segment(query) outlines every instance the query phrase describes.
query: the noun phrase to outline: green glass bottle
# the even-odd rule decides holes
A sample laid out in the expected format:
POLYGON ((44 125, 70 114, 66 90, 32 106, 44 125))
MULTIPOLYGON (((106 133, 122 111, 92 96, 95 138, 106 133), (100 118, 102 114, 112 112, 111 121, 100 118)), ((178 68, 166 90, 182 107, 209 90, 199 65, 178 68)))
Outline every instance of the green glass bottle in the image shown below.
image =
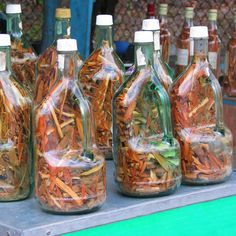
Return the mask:
POLYGON ((190 27, 190 37, 194 42, 194 54, 191 63, 188 67, 173 84, 170 92, 175 133, 181 147, 182 168, 183 180, 186 184, 202 185, 222 182, 229 178, 232 171, 232 135, 229 129, 224 125, 223 116, 223 102, 220 84, 211 70, 208 60, 208 28, 203 26, 190 27))
POLYGON ((28 90, 24 88, 24 85, 20 84, 18 79, 12 70, 11 55, 11 47, 10 36, 6 34, 0 34, 0 101, 1 105, 0 112, 0 201, 10 201, 21 200, 27 198, 30 192, 30 166, 31 162, 30 157, 30 129, 31 99, 28 94, 28 90))
MULTIPOLYGON (((58 56, 56 48, 56 43, 58 39, 70 38, 71 34, 71 13, 70 9, 66 8, 57 8, 55 14, 55 21, 54 38, 53 42, 39 57, 37 65, 37 78, 35 91, 34 98, 34 103, 39 104, 47 94, 54 84, 57 78, 58 73, 57 68, 57 56, 58 56)), ((78 52, 77 54, 77 65, 79 69, 83 62, 78 52)))
POLYGON ((179 187, 181 180, 180 157, 180 150, 178 142, 173 138, 172 129, 170 103, 167 92, 161 84, 153 65, 153 33, 149 31, 139 31, 135 33, 135 71, 122 85, 115 94, 113 100, 113 155, 116 167, 115 178, 121 192, 131 196, 153 196, 169 194, 173 192, 179 187))
POLYGON ((20 82, 26 86, 30 93, 33 94, 36 79, 36 75, 35 73, 37 56, 32 47, 26 39, 23 34, 22 28, 21 11, 21 4, 7 4, 6 8, 7 22, 7 32, 11 37, 11 52, 12 68, 17 77, 20 82))
POLYGON ((59 75, 54 85, 45 98, 35 109, 35 117, 34 121, 35 127, 35 158, 36 162, 35 181, 35 190, 36 196, 43 209, 54 212, 65 213, 85 212, 94 210, 100 207, 104 203, 106 196, 105 159, 98 151, 94 142, 93 133, 92 117, 88 101, 84 97, 77 83, 78 70, 77 65, 77 47, 76 40, 72 39, 60 39, 57 41, 58 61, 58 69, 59 75))
POLYGON ((114 94, 121 84, 123 80, 124 72, 124 66, 114 50, 112 28, 113 20, 111 15, 98 15, 96 21, 96 47, 94 52, 87 59, 81 69, 79 75, 79 82, 81 85, 84 93, 89 100, 92 106, 93 114, 96 124, 96 141, 99 148, 104 154, 107 160, 108 159, 112 158, 112 135, 111 131, 112 123, 111 101, 114 94))

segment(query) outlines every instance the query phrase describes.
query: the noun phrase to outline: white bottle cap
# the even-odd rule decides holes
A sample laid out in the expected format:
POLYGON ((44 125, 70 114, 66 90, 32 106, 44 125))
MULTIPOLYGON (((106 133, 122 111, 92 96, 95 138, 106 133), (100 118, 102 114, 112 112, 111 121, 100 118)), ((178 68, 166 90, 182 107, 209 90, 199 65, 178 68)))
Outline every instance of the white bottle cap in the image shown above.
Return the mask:
POLYGON ((6 14, 17 14, 22 12, 21 7, 21 5, 19 4, 7 4, 6 9, 6 14))
POLYGON ((136 43, 147 43, 151 42, 149 43, 153 42, 153 32, 151 31, 137 31, 135 32, 134 41, 136 43))
POLYGON ((77 51, 77 43, 75 39, 58 39, 57 42, 57 51, 77 51))
POLYGON ((108 15, 105 14, 101 15, 97 15, 96 18, 96 25, 105 26, 109 26, 113 25, 113 19, 112 15, 108 15))
POLYGON ((142 23, 142 30, 155 31, 160 30, 159 20, 157 19, 144 19, 142 23))
POLYGON ((10 35, 8 34, 0 34, 0 46, 2 47, 11 46, 11 44, 10 35))
POLYGON ((194 27, 190 27, 190 38, 208 38, 208 27, 204 26, 192 26, 194 27))

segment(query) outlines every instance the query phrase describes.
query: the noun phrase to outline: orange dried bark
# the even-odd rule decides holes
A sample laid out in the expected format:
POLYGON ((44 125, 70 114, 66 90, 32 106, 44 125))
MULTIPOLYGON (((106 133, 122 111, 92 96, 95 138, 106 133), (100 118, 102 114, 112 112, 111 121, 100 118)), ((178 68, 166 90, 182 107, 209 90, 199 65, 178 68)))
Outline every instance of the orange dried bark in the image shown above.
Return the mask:
POLYGON ((75 81, 69 78, 64 77, 59 81, 57 81, 53 88, 43 101, 39 105, 35 112, 35 122, 36 140, 35 144, 36 152, 36 168, 35 187, 36 195, 43 208, 50 211, 68 213, 86 211, 100 206, 104 202, 106 195, 105 168, 105 163, 103 157, 95 150, 93 154, 89 155, 85 153, 83 144, 84 140, 84 132, 89 132, 89 130, 85 130, 84 118, 81 112, 81 108, 85 113, 86 105, 78 88, 75 81))
POLYGON ((105 154, 106 158, 110 158, 112 154, 111 152, 112 142, 112 137, 111 130, 112 120, 111 101, 114 93, 122 83, 123 73, 122 69, 118 67, 113 54, 113 49, 109 48, 109 45, 105 40, 102 48, 97 50, 87 59, 79 73, 79 82, 85 95, 89 100, 91 104, 92 109, 94 118, 96 123, 96 142, 100 150, 105 154))

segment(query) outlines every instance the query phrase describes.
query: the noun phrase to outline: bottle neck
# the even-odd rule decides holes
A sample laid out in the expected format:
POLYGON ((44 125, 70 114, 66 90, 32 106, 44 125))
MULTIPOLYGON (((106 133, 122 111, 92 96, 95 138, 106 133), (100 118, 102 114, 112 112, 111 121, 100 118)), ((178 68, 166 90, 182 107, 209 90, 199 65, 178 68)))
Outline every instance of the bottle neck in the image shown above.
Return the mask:
POLYGON ((113 39, 112 26, 96 26, 96 30, 95 35, 96 33, 96 44, 95 48, 97 49, 102 47, 105 46, 113 49, 113 39))
POLYGON ((193 62, 195 63, 204 62, 208 62, 207 55, 208 57, 208 38, 201 38, 199 39, 193 39, 194 45, 194 51, 193 62))
POLYGON ((55 27, 55 31, 54 38, 55 42, 57 39, 70 38, 71 32, 71 28, 70 19, 68 18, 64 19, 58 18, 56 18, 55 27))
POLYGON ((217 21, 215 20, 210 20, 209 23, 208 28, 209 32, 216 33, 217 31, 217 21))
POLYGON ((7 14, 7 33, 11 35, 14 38, 19 39, 21 38, 23 34, 22 29, 22 24, 21 15, 19 14, 7 14))
POLYGON ((142 68, 148 65, 153 65, 153 49, 154 51, 153 43, 135 43, 135 67, 138 69, 142 68))
POLYGON ((185 18, 184 24, 184 28, 189 28, 193 26, 193 18, 185 18))
POLYGON ((168 22, 167 19, 167 15, 160 15, 160 23, 161 27, 166 27, 168 22))
POLYGON ((156 31, 153 31, 154 39, 154 53, 156 53, 160 54, 161 53, 160 48, 160 30, 156 31))
POLYGON ((59 77, 64 78, 76 79, 77 67, 77 61, 76 59, 77 55, 77 51, 72 51, 74 52, 58 52, 58 68, 60 72, 61 76, 59 77))
POLYGON ((5 71, 11 71, 11 50, 10 46, 6 47, 0 47, 0 72, 5 71))

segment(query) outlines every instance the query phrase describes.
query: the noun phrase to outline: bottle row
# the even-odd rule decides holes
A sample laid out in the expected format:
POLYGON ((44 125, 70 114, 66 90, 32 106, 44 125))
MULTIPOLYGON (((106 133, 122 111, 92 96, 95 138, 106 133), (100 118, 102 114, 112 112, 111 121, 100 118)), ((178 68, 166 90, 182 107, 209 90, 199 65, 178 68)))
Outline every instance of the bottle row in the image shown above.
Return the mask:
POLYGON ((8 18, 8 34, 0 35, 0 99, 2 105, 0 111, 0 201, 12 201, 28 198, 30 191, 30 185, 34 184, 36 198, 44 210, 63 213, 86 212, 99 208, 106 201, 106 186, 105 159, 113 158, 115 166, 115 180, 120 191, 124 194, 137 197, 160 196, 174 193, 181 183, 201 185, 223 182, 230 177, 232 170, 232 133, 224 126, 223 117, 222 92, 218 81, 208 65, 208 28, 202 26, 190 28, 190 37, 194 42, 193 58, 186 70, 175 81, 171 75, 168 65, 162 61, 159 40, 159 21, 154 19, 143 20, 143 31, 135 32, 134 43, 135 65, 130 70, 130 76, 126 77, 123 64, 114 50, 112 31, 113 20, 111 15, 98 15, 96 19, 96 48, 83 63, 77 52, 77 41, 70 38, 70 9, 56 9, 55 39, 51 46, 38 57, 23 39, 20 17, 20 5, 9 4, 6 11, 8 18))
MULTIPOLYGON (((232 96, 236 97, 236 68, 235 64, 236 60, 236 13, 233 20, 234 22, 234 30, 231 38, 228 44, 226 51, 224 66, 224 72, 222 72, 221 67, 222 47, 221 40, 218 34, 217 21, 217 16, 218 12, 217 9, 210 9, 208 15, 208 31, 209 35, 208 42, 208 57, 212 70, 218 80, 223 73, 225 78, 223 82, 224 91, 228 96, 232 96)), ((184 22, 183 27, 181 33, 177 39, 176 46, 176 55, 177 57, 175 65, 175 76, 179 76, 187 67, 192 60, 193 52, 193 40, 191 43, 190 36, 190 27, 194 26, 194 7, 189 6, 185 8, 184 18, 184 22)), ((170 50, 171 42, 171 34, 168 28, 168 21, 167 17, 168 13, 168 4, 160 4, 159 10, 161 29, 160 33, 161 37, 161 51, 164 62, 169 63, 170 50)), ((148 18, 155 19, 155 4, 148 4, 148 18)))

